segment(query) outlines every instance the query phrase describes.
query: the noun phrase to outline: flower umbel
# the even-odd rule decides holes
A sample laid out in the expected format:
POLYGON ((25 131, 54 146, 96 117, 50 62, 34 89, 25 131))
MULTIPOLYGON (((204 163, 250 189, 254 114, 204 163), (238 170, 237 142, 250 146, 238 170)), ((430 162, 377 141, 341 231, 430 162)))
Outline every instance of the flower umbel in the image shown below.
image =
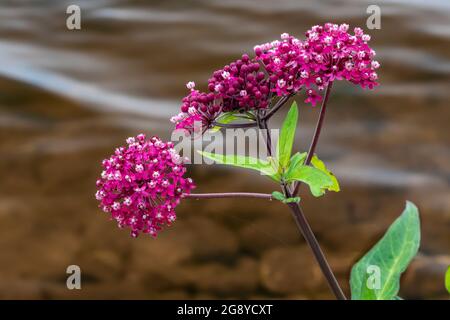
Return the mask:
POLYGON ((354 28, 353 34, 348 33, 349 27, 346 23, 339 25, 327 23, 322 26, 314 26, 306 32, 306 39, 300 40, 286 33, 282 34, 280 39, 254 47, 255 57, 249 57, 246 53, 239 59, 214 72, 208 81, 208 93, 202 92, 195 89, 195 83, 191 81, 186 85, 190 92, 183 100, 180 113, 172 117, 171 121, 176 124, 176 129, 183 129, 191 133, 202 133, 213 126, 214 122, 221 113, 233 111, 258 113, 258 110, 270 108, 272 104, 272 92, 278 96, 291 96, 304 89, 306 96, 305 102, 314 106, 323 99, 320 93, 335 80, 346 80, 361 87, 370 89, 378 85, 377 81, 378 77, 376 70, 380 65, 374 58, 376 53, 368 44, 371 36, 364 34, 362 28, 354 28))
POLYGON ((348 32, 349 26, 345 24, 338 25, 327 23, 322 26, 314 26, 306 32, 306 39, 301 41, 287 34, 282 34, 281 39, 255 47, 255 53, 258 59, 263 63, 268 73, 273 92, 280 96, 299 92, 302 88, 306 90, 307 98, 305 102, 315 105, 321 98, 316 91, 321 91, 331 82, 335 80, 346 80, 363 88, 371 89, 377 85, 377 74, 375 70, 379 67, 379 63, 373 59, 375 55, 375 51, 369 47, 370 35, 364 34, 362 28, 355 28, 353 35, 348 32))
POLYGON ((248 55, 244 54, 241 58, 227 65, 222 69, 215 71, 212 76, 208 81, 208 89, 215 94, 222 100, 222 112, 237 111, 249 111, 267 108, 269 104, 269 85, 264 73, 260 68, 260 64, 253 59, 250 59, 248 55))
POLYGON ((181 158, 175 150, 171 142, 164 143, 157 136, 147 140, 145 135, 141 134, 136 137, 127 138, 127 147, 118 147, 109 159, 105 159, 102 164, 104 169, 99 180, 97 180, 97 188, 96 199, 100 201, 99 207, 105 212, 110 213, 112 218, 118 222, 119 227, 131 227, 131 235, 136 238, 141 232, 156 236, 158 231, 165 225, 169 225, 175 221, 176 215, 174 210, 184 195, 189 194, 194 187, 192 179, 183 177, 186 170, 181 158))

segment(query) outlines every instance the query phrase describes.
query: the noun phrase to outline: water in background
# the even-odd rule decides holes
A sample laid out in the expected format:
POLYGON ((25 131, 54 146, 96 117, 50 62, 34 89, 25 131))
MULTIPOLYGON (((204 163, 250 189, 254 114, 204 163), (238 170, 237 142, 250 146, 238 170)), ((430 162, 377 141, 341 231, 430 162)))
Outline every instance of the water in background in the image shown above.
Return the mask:
MULTIPOLYGON (((344 82, 335 86, 318 152, 340 179, 343 191, 316 201, 305 195, 305 208, 321 240, 342 271, 344 282, 352 262, 377 238, 403 207, 405 198, 414 201, 421 208, 424 237, 421 263, 436 266, 450 255, 450 136, 449 123, 450 27, 450 4, 446 0, 330 1, 259 0, 157 1, 108 0, 50 1, 2 0, 0 8, 0 297, 109 297, 117 298, 212 297, 328 297, 319 274, 317 285, 293 284, 288 265, 280 272, 273 262, 282 259, 293 260, 291 268, 296 268, 306 260, 292 258, 304 248, 287 213, 278 206, 228 202, 183 204, 178 212, 180 220, 157 241, 149 239, 129 240, 126 231, 120 231, 99 212, 92 197, 100 160, 127 136, 143 131, 169 137, 172 129, 168 117, 178 112, 179 102, 186 93, 185 83, 192 80, 204 89, 210 73, 252 49, 254 45, 276 39, 283 31, 301 37, 310 26, 328 21, 365 27, 367 5, 380 4, 382 15, 382 29, 368 32, 382 66, 379 73, 381 86, 373 91, 363 91, 344 82), (69 293, 65 288, 65 266, 74 263, 85 269, 88 286, 80 293, 69 293), (68 31, 65 26, 66 6, 77 3, 82 8, 82 31, 68 31), (213 277, 217 272, 224 273, 222 283, 213 277), (203 235, 196 234, 201 229, 211 230, 203 235), (163 272, 169 268, 175 280, 163 272)), ((198 182, 198 191, 272 191, 273 186, 250 174, 234 174, 222 168, 200 169, 194 166, 191 171, 198 182)), ((302 105, 298 148, 306 149, 318 110, 302 105)), ((416 287, 405 294, 415 297, 439 297, 440 290, 416 287)), ((310 260, 309 251, 301 253, 310 260)))

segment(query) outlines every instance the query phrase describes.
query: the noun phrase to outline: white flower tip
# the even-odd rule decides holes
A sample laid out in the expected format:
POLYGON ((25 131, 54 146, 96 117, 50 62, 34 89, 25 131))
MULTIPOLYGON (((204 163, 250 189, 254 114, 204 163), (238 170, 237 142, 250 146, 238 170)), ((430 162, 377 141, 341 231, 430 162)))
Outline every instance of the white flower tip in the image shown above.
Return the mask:
POLYGON ((285 40, 289 39, 289 34, 287 33, 282 33, 281 35, 281 39, 285 40))
POLYGON ((186 85, 187 88, 191 90, 193 90, 195 87, 195 82, 191 81, 189 81, 186 85))

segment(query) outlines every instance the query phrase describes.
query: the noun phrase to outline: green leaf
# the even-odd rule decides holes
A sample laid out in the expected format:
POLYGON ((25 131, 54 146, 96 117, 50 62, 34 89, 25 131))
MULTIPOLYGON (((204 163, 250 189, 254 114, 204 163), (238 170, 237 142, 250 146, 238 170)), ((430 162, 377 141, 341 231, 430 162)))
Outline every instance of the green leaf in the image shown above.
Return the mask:
POLYGON ((276 200, 280 201, 286 204, 289 203, 299 203, 300 201, 300 197, 296 197, 286 198, 284 194, 280 192, 276 191, 275 191, 273 192, 272 193, 272 198, 276 200))
POLYGON ((311 164, 316 168, 320 170, 329 176, 333 183, 330 188, 327 189, 330 191, 340 192, 340 187, 337 179, 332 172, 327 169, 323 161, 319 159, 316 155, 314 155, 311 160, 311 164))
POLYGON ((398 296, 395 296, 395 297, 390 300, 404 300, 404 299, 398 296))
MULTIPOLYGON (((324 185, 322 191, 313 191, 319 196, 323 194, 325 190, 334 191, 338 192, 340 189, 339 184, 336 178, 331 171, 328 170, 323 162, 317 156, 313 156, 311 163, 312 167, 316 168, 326 175, 327 175, 330 180, 324 181, 324 185), (331 180, 331 184, 327 184, 330 182, 331 180)), ((286 171, 285 176, 289 179, 296 176, 294 173, 297 167, 303 166, 307 156, 307 152, 299 153, 297 152, 292 156, 290 160, 288 169, 286 171)))
POLYGON ((400 277, 416 254, 418 250, 420 242, 420 225, 418 209, 413 203, 407 201, 406 207, 400 217, 396 219, 378 243, 360 260, 352 267, 350 280, 352 300, 390 300, 396 298, 399 290, 400 277), (373 272, 368 270, 378 270, 378 272, 373 272))
POLYGON ((285 174, 288 176, 296 167, 303 164, 306 158, 307 154, 307 152, 300 153, 298 152, 291 157, 289 164, 289 166, 287 169, 285 174))
POLYGON ((290 197, 292 198, 287 198, 282 202, 285 203, 299 203, 301 199, 299 198, 301 197, 290 197))
POLYGON ((300 181, 305 183, 309 185, 312 194, 316 197, 322 196, 326 192, 324 191, 332 186, 333 182, 331 178, 320 170, 310 166, 301 165, 297 165, 297 166, 288 171, 284 178, 286 182, 300 181))
POLYGON ((255 115, 251 112, 247 111, 245 112, 235 111, 234 113, 237 118, 243 119, 251 121, 256 121, 256 119, 255 115))
POLYGON ((279 168, 279 166, 278 162, 276 158, 272 157, 268 156, 270 157, 267 157, 267 162, 270 163, 271 166, 274 172, 277 172, 279 176, 281 176, 279 168))
POLYGON ((278 191, 274 191, 273 193, 272 191, 272 198, 279 201, 284 201, 286 199, 284 194, 278 191))
POLYGON ((277 148, 277 154, 279 161, 279 163, 282 169, 287 168, 290 160, 295 134, 298 118, 298 108, 296 102, 294 102, 291 107, 283 123, 278 141, 277 148))
MULTIPOLYGON (((234 112, 226 112, 224 113, 216 119, 216 122, 222 124, 228 124, 240 118, 234 114, 236 113, 234 112)), ((215 132, 219 131, 221 128, 220 126, 216 126, 212 128, 211 127, 210 131, 215 132)))
POLYGON ((273 170, 271 163, 256 158, 244 156, 236 155, 229 155, 215 154, 207 152, 202 151, 198 151, 201 155, 214 161, 218 163, 228 165, 250 169, 258 171, 263 174, 268 176, 276 182, 280 182, 280 175, 273 170))

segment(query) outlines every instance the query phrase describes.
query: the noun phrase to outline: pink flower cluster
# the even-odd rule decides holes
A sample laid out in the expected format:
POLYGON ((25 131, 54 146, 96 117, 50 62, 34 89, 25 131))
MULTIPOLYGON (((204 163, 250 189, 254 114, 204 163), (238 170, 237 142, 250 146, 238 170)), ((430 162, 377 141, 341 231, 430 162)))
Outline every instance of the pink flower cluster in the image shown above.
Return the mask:
POLYGON ((287 34, 282 34, 281 39, 255 47, 255 53, 258 60, 262 61, 269 75, 270 82, 274 84, 273 89, 279 96, 295 93, 304 88, 308 96, 306 101, 314 105, 321 99, 317 92, 323 90, 326 85, 335 80, 347 80, 362 87, 371 89, 378 84, 376 81, 378 77, 375 71, 380 65, 377 61, 373 60, 375 53, 367 44, 370 39, 369 35, 363 33, 361 28, 354 28, 354 35, 348 33, 349 26, 345 24, 340 25, 327 23, 323 26, 315 26, 306 32, 306 39, 301 41, 287 34))
POLYGON ((186 85, 191 91, 182 101, 181 112, 177 115, 172 117, 170 121, 176 124, 176 129, 183 129, 188 131, 189 133, 203 131, 210 127, 214 119, 220 114, 222 107, 216 103, 216 95, 212 93, 204 93, 194 89, 196 83, 190 82, 186 85))
POLYGON ((204 93, 195 89, 195 82, 190 82, 186 85, 190 92, 182 101, 181 113, 171 118, 171 122, 176 123, 176 129, 184 129, 191 133, 210 128, 215 120, 222 112, 237 111, 247 111, 267 108, 269 104, 269 96, 270 92, 269 83, 259 63, 254 60, 250 59, 248 55, 244 54, 241 59, 231 63, 223 68, 214 72, 208 83, 208 93, 204 93))
POLYGON ((136 238, 140 232, 156 236, 158 231, 165 225, 169 225, 176 219, 175 208, 179 203, 181 198, 190 192, 195 187, 191 178, 182 178, 186 170, 179 154, 174 150, 171 142, 165 143, 155 136, 147 140, 145 135, 141 134, 136 137, 127 138, 127 147, 118 147, 109 159, 105 159, 102 164, 104 169, 99 180, 97 180, 97 188, 96 199, 100 201, 100 207, 103 211, 111 214, 112 218, 118 222, 119 227, 131 227, 131 235, 136 238))
POLYGON ((250 59, 248 55, 244 54, 241 59, 231 63, 223 68, 214 72, 208 83, 208 88, 211 92, 215 92, 218 98, 222 100, 222 111, 226 112, 239 110, 244 111, 262 109, 268 107, 269 91, 269 84, 264 73, 260 69, 260 64, 250 59))
POLYGON ((304 88, 307 96, 305 102, 314 105, 322 99, 319 93, 331 82, 337 80, 347 80, 362 87, 371 89, 377 85, 377 74, 375 70, 381 65, 373 59, 376 53, 368 45, 370 38, 361 28, 354 28, 354 35, 348 32, 349 26, 345 24, 338 25, 330 23, 320 26, 315 26, 306 32, 306 40, 300 40, 286 33, 282 34, 281 39, 254 47, 255 57, 251 58, 245 54, 238 60, 214 72, 208 83, 209 93, 202 93, 193 89, 195 85, 191 81, 187 85, 191 92, 183 101, 180 114, 171 118, 177 129, 185 129, 192 132, 193 122, 199 122, 205 131, 222 112, 242 110, 247 111, 255 111, 261 109, 269 108, 271 104, 271 91, 278 96, 283 96, 295 94, 304 88))

